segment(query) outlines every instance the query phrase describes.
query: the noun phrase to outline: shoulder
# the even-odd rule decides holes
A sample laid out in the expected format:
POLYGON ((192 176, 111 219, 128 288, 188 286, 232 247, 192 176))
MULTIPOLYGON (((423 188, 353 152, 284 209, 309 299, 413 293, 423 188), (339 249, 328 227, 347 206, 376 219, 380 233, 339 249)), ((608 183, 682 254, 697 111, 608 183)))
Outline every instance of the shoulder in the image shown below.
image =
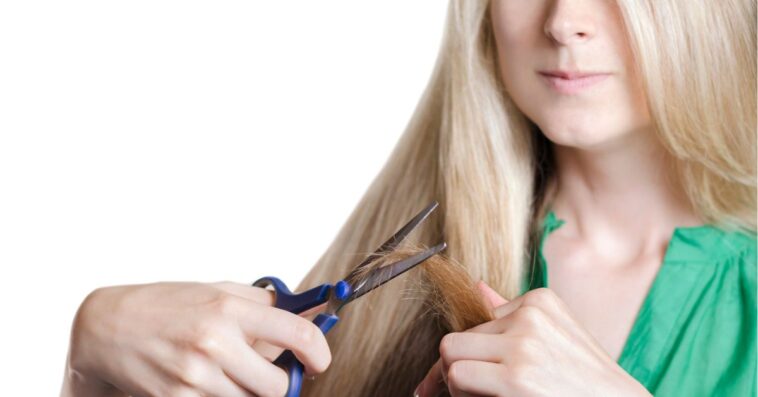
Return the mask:
POLYGON ((756 233, 735 233, 734 237, 731 238, 736 241, 735 245, 738 249, 735 249, 735 260, 740 268, 742 274, 750 288, 752 294, 754 295, 756 290, 756 272, 758 271, 757 244, 756 233))
POLYGON ((756 232, 737 230, 720 230, 717 240, 714 245, 713 260, 719 267, 722 267, 724 272, 730 272, 735 275, 738 280, 741 287, 740 289, 745 293, 744 297, 754 302, 757 287, 756 278, 756 273, 758 270, 757 243, 756 232))
POLYGON ((751 284, 755 286, 756 271, 758 267, 757 256, 757 240, 755 231, 733 230, 727 230, 719 229, 716 240, 713 245, 714 251, 711 256, 717 261, 724 264, 738 267, 741 274, 748 279, 751 284))
POLYGON ((691 265, 712 274, 714 284, 737 282, 747 298, 752 299, 756 289, 756 273, 758 266, 756 259, 757 245, 756 232, 737 229, 731 229, 723 228, 712 225, 706 225, 698 227, 677 229, 672 240, 672 251, 668 257, 669 261, 691 265))
POLYGON ((738 265, 755 274, 758 264, 756 261, 757 243, 756 232, 738 230, 726 231, 722 230, 716 246, 716 253, 721 260, 731 262, 738 265))
POLYGON ((702 260, 709 263, 718 262, 728 262, 749 264, 751 260, 755 264, 757 241, 755 231, 749 231, 738 229, 728 229, 712 225, 705 225, 700 227, 686 228, 678 228, 675 232, 676 242, 682 252, 686 253, 689 258, 702 260))
POLYGON ((734 231, 722 231, 723 235, 723 241, 726 249, 733 253, 744 253, 755 257, 757 244, 756 233, 755 231, 732 230, 734 231))

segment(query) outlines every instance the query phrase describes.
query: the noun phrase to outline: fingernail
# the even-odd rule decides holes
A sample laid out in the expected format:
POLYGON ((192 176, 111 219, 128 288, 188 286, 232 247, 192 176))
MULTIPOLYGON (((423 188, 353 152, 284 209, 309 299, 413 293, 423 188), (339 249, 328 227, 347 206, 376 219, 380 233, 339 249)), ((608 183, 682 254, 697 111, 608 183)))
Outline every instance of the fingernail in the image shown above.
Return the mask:
POLYGON ((421 393, 421 385, 420 385, 414 390, 413 397, 419 397, 421 396, 420 391, 421 393))

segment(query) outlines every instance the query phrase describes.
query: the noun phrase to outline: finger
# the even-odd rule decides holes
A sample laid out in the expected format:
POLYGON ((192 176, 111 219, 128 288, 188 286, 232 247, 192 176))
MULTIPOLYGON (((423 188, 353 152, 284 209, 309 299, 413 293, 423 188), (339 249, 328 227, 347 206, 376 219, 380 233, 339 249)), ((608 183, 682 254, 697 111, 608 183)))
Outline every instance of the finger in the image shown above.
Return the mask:
POLYGON ((141 393, 132 395, 179 395, 177 390, 184 390, 183 385, 192 390, 196 390, 198 396, 253 397, 256 390, 251 389, 239 382, 227 373, 224 369, 235 366, 247 366, 246 380, 251 383, 255 383, 260 390, 271 395, 271 391, 264 389, 284 383, 283 395, 286 390, 287 382, 287 376, 284 371, 262 358, 254 354, 252 358, 239 344, 245 346, 247 351, 252 350, 243 342, 242 335, 227 334, 203 345, 201 349, 187 351, 183 346, 161 344, 154 347, 157 352, 164 351, 163 356, 172 358, 154 362, 155 372, 166 374, 165 378, 174 380, 167 384, 168 388, 152 393, 141 393), (236 360, 246 360, 238 364, 236 360), (173 352, 169 357, 168 351, 173 352))
POLYGON ((543 291, 537 297, 533 290, 515 298, 507 303, 496 308, 493 312, 495 320, 480 324, 467 330, 467 331, 484 333, 501 333, 505 331, 512 322, 518 320, 512 315, 520 309, 528 307, 539 310, 552 320, 558 326, 562 327, 567 332, 576 336, 580 336, 577 325, 567 313, 560 313, 561 303, 551 297, 546 297, 543 295, 550 295, 552 291, 543 291))
POLYGON ((444 382, 442 370, 442 360, 440 359, 432 366, 423 380, 419 383, 413 396, 426 397, 436 397, 446 386, 444 382))
POLYGON ((279 355, 283 353, 286 349, 272 344, 263 340, 257 339, 252 344, 252 348, 260 355, 268 360, 273 362, 279 355))
MULTIPOLYGON (((236 354, 237 352, 230 352, 228 349, 226 354, 215 357, 203 357, 200 355, 195 359, 196 365, 187 366, 186 361, 183 365, 168 365, 163 368, 164 371, 170 374, 187 387, 179 387, 170 391, 169 395, 182 395, 179 390, 193 391, 198 396, 250 397, 256 396, 248 390, 237 383, 222 369, 224 359, 229 353, 236 354)), ((260 377, 269 382, 275 382, 275 378, 267 378, 260 377)))
POLYGON ((453 397, 478 397, 478 396, 459 390, 455 388, 452 388, 448 386, 449 394, 453 397))
MULTIPOLYGON (((252 345, 253 349, 257 351, 259 355, 264 357, 270 361, 274 361, 285 349, 279 346, 277 346, 260 339, 249 338, 248 343, 252 345)), ((300 316, 312 321, 318 313, 322 312, 326 305, 326 303, 315 307, 299 314, 300 316)))
POLYGON ((237 383, 234 376, 225 372, 221 367, 216 367, 216 372, 214 377, 210 378, 208 384, 200 388, 204 393, 203 395, 212 396, 235 397, 257 397, 251 391, 237 383))
POLYGON ((524 295, 521 295, 506 303, 495 308, 494 312, 495 318, 501 318, 506 316, 514 311, 520 307, 522 307, 524 303, 524 295))
POLYGON ((497 320, 503 319, 523 306, 524 300, 523 295, 493 309, 493 315, 495 320, 486 322, 465 330, 468 332, 493 333, 498 333, 502 331, 502 321, 497 320))
POLYGON ((300 362, 304 364, 307 373, 312 374, 324 372, 331 361, 331 353, 324 334, 314 323, 297 315, 281 309, 257 305, 248 309, 246 314, 244 308, 238 318, 238 322, 245 336, 265 341, 292 351, 300 362))
POLYGON ((495 363, 470 360, 461 360, 453 363, 448 370, 447 379, 448 388, 450 389, 453 396, 484 395, 511 395, 511 392, 503 380, 506 379, 505 366, 495 363))
POLYGON ((180 385, 170 389, 169 393, 173 397, 204 397, 204 394, 203 394, 195 388, 188 386, 180 385))
POLYGON ((440 343, 440 353, 443 364, 443 369, 448 368, 453 363, 460 360, 474 360, 498 363, 502 362, 502 358, 504 343, 504 339, 502 335, 494 334, 467 332, 455 332, 444 335, 440 343))
MULTIPOLYGON (((246 344, 241 336, 227 339, 228 347, 217 358, 220 368, 223 372, 227 381, 238 385, 236 389, 227 383, 221 384, 220 380, 215 386, 220 390, 222 386, 227 393, 237 393, 228 396, 243 396, 248 397, 252 395, 282 395, 286 394, 289 382, 288 374, 282 369, 257 354, 251 347, 246 344), (239 394, 243 392, 247 394, 239 394)), ((224 396, 228 394, 217 394, 224 396)))
POLYGON ((497 333, 501 333, 504 331, 505 327, 509 321, 508 317, 518 309, 523 306, 523 295, 512 300, 507 303, 496 308, 493 312, 495 319, 478 325, 468 329, 464 332, 491 333, 489 334, 497 333))
MULTIPOLYGON (((286 349, 269 343, 265 341, 261 340, 256 340, 252 347, 259 355, 263 357, 267 360, 271 362, 275 361, 286 349)), ((316 372, 309 367, 304 367, 304 376, 309 377, 315 376, 316 372)))
POLYGON ((213 282, 212 284, 217 288, 224 290, 224 291, 243 298, 269 306, 273 306, 275 303, 275 291, 267 289, 228 281, 213 282))
MULTIPOLYGON (((270 306, 275 306, 275 291, 263 288, 226 281, 212 283, 214 286, 227 292, 240 297, 270 306)), ((322 312, 326 308, 328 301, 299 313, 300 316, 312 319, 311 316, 315 317, 315 314, 322 312)))
MULTIPOLYGON (((275 291, 263 288, 226 281, 219 282, 213 283, 216 287, 235 295, 250 300, 270 306, 275 306, 275 291)), ((311 319, 318 313, 322 312, 326 307, 328 302, 323 303, 300 313, 298 315, 311 319)))
POLYGON ((482 280, 477 283, 477 288, 479 289, 480 293, 490 305, 492 309, 496 308, 508 302, 509 301, 501 296, 482 280))
POLYGON ((300 313, 299 314, 300 316, 308 319, 311 320, 319 313, 323 312, 326 307, 328 302, 326 302, 307 310, 300 313))

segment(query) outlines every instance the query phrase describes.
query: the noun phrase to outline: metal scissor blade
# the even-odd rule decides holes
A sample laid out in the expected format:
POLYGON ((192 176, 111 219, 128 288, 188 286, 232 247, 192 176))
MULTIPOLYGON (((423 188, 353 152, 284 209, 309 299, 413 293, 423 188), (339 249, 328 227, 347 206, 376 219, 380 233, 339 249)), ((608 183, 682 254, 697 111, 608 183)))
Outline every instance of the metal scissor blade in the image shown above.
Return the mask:
POLYGON ((417 265, 446 248, 446 243, 443 242, 431 248, 409 257, 394 263, 394 264, 375 269, 354 289, 350 300, 356 299, 396 277, 417 265))
POLYGON ((430 213, 436 209, 438 205, 438 201, 434 201, 421 211, 397 232, 351 271, 349 275, 344 279, 353 287, 355 287, 356 277, 359 273, 361 269, 369 264, 386 252, 394 249, 406 238, 408 234, 416 228, 421 222, 427 218, 430 213))

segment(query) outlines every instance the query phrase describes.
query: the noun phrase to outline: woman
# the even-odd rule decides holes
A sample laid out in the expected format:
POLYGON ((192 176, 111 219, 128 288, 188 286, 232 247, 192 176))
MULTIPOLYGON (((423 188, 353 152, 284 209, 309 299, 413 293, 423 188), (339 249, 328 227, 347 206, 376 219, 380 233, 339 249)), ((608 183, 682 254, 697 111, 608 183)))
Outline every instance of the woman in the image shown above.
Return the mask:
POLYGON ((419 385, 418 394, 428 396, 440 391, 456 396, 619 395, 755 395, 756 131, 755 3, 748 0, 701 2, 638 0, 497 0, 485 1, 451 0, 443 45, 431 81, 407 129, 390 158, 331 245, 297 290, 345 275, 362 253, 369 252, 427 202, 437 199, 441 207, 414 237, 423 242, 445 240, 449 258, 462 264, 481 289, 493 310, 493 319, 461 331, 441 324, 427 308, 432 294, 416 287, 420 273, 409 272, 344 309, 341 322, 326 336, 330 351, 312 329, 272 308, 265 291, 233 284, 158 284, 100 289, 85 300, 74 323, 67 380, 135 394, 194 395, 282 395, 283 373, 269 363, 283 347, 294 349, 313 375, 330 369, 304 385, 303 396, 408 396, 419 385), (271 315, 296 331, 297 337, 273 338, 260 317, 271 315))

